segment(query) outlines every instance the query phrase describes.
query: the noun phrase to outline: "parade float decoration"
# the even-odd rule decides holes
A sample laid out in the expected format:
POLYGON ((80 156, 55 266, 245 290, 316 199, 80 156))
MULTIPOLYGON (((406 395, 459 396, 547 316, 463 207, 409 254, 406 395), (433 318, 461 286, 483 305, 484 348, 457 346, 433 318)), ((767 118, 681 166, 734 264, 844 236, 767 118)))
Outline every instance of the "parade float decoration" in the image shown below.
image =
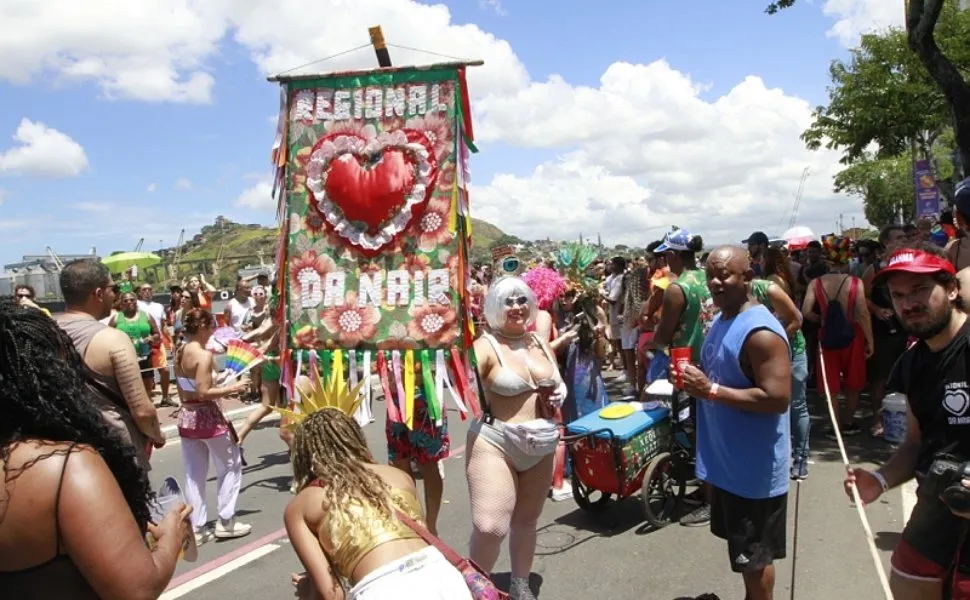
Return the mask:
POLYGON ((371 376, 379 378, 390 420, 413 426, 415 391, 420 390, 428 401, 430 418, 440 422, 446 398, 454 398, 463 417, 478 410, 471 355, 473 332, 468 291, 471 226, 468 196, 468 156, 475 151, 465 68, 482 62, 465 62, 315 75, 276 76, 270 79, 281 84, 280 112, 273 155, 281 235, 277 258, 279 303, 277 317, 283 325, 282 347, 284 383, 293 394, 294 379, 304 372, 324 386, 332 379, 362 394, 364 410, 370 405, 371 376))

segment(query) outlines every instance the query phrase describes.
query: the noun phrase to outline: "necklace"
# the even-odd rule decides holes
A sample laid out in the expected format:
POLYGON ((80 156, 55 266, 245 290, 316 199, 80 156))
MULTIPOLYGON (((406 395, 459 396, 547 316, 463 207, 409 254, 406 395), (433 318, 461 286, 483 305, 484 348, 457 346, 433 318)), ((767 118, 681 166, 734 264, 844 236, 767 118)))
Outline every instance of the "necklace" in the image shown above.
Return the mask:
POLYGON ((527 333, 525 332, 519 335, 512 335, 502 332, 496 332, 499 336, 509 340, 520 340, 526 337, 527 333))

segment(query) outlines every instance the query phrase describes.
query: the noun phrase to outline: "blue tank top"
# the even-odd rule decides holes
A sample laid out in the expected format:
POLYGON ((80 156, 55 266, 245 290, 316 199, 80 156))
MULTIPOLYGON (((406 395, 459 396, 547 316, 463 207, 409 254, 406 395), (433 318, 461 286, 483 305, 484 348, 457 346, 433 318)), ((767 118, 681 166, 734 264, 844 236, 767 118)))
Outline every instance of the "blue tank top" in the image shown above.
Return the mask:
MULTIPOLYGON (((788 410, 783 414, 768 414, 745 411, 716 402, 698 398, 696 477, 733 494, 750 499, 762 499, 775 497, 788 492, 790 461, 790 423, 788 410)), ((770 330, 788 343, 786 334, 780 323, 764 306, 756 305, 727 320, 717 315, 702 347, 702 367, 709 379, 725 387, 744 390, 755 384, 742 372, 740 360, 743 345, 751 334, 762 329, 770 330)))

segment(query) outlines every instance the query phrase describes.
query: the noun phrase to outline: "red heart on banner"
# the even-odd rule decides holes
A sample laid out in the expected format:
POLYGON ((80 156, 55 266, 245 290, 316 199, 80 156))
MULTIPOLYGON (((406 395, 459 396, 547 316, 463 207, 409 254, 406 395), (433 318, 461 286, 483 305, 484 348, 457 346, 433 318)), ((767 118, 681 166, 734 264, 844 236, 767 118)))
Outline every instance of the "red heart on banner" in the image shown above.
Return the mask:
POLYGON ((415 183, 414 162, 398 148, 386 148, 376 155, 366 156, 344 154, 332 160, 324 188, 328 198, 337 205, 348 219, 365 223, 369 232, 374 233, 403 207, 415 183))
POLYGON ((336 132, 323 137, 313 147, 307 167, 306 186, 310 193, 309 204, 346 243, 367 256, 375 256, 402 236, 414 221, 423 215, 437 182, 438 166, 432 143, 425 132, 407 129, 381 133, 376 139, 349 132, 336 132))

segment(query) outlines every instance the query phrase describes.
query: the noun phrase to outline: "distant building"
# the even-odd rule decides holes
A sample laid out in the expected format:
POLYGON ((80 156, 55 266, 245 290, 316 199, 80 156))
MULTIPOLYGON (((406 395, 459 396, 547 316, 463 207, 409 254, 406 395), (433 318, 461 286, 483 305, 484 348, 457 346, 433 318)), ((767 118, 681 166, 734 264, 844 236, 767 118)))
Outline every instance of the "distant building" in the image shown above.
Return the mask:
POLYGON ((27 255, 19 262, 4 265, 4 269, 0 276, 0 296, 7 296, 12 295, 16 285, 23 284, 29 285, 34 288, 39 301, 57 301, 62 300, 59 284, 59 275, 62 265, 71 261, 84 258, 99 258, 91 255, 66 255, 62 256, 42 255, 27 255))

